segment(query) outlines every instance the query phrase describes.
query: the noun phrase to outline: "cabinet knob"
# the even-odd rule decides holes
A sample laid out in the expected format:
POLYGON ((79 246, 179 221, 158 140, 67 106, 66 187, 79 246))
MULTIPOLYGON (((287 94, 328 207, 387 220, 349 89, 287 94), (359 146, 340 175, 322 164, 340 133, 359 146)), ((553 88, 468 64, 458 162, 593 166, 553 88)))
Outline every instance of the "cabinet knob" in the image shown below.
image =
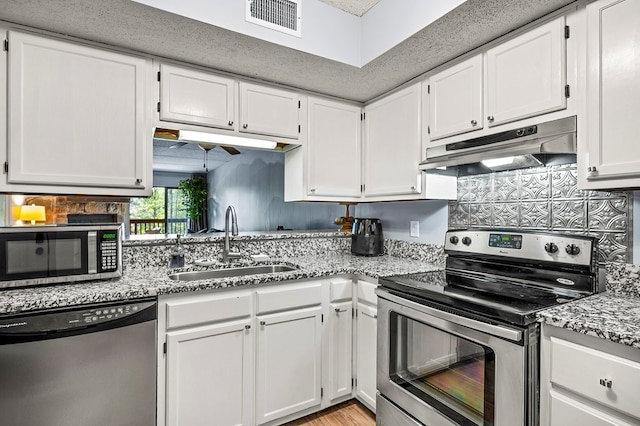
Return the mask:
POLYGON ((495 120, 494 116, 490 115, 487 118, 487 119, 489 122, 493 122, 495 120))
POLYGON ((378 317, 377 314, 373 315, 374 320, 375 319, 379 318, 378 317))
POLYGON ((245 325, 245 329, 248 330, 252 327, 249 325, 245 325))
POLYGON ((234 122, 232 121, 228 121, 228 126, 232 126, 234 122))
POLYGON ((346 309, 342 309, 342 310, 338 308, 336 308, 334 309, 336 313, 344 312, 348 311, 346 309))
POLYGON ((140 185, 142 183, 142 179, 138 178, 137 178, 135 182, 137 184, 135 185, 140 185))
POLYGON ((315 193, 316 191, 317 190, 313 188, 311 189, 310 190, 311 193, 315 193))
POLYGON ((242 128, 243 126, 243 129, 247 129, 248 128, 248 124, 244 123, 246 124, 243 124, 242 128))
POLYGON ((599 380, 600 385, 607 388, 612 388, 612 380, 603 378, 599 380))
POLYGON ((476 126, 478 124, 477 120, 474 119, 470 121, 470 122, 472 126, 476 126))
POLYGON ((263 326, 267 325, 266 324, 266 322, 264 321, 260 321, 260 325, 263 326))
POLYGON ((415 186, 411 186, 411 190, 414 191, 416 191, 416 187, 415 186))

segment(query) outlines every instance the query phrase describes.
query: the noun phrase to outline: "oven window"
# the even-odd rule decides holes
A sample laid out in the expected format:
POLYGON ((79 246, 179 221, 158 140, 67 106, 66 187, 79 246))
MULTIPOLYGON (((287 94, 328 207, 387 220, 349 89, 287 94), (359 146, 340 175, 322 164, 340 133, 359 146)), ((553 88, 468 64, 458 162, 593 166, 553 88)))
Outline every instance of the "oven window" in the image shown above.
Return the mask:
POLYGON ((391 312, 390 364, 389 371, 390 379, 460 425, 475 425, 484 426, 493 425, 494 375, 494 353, 490 348, 393 312, 391 312))

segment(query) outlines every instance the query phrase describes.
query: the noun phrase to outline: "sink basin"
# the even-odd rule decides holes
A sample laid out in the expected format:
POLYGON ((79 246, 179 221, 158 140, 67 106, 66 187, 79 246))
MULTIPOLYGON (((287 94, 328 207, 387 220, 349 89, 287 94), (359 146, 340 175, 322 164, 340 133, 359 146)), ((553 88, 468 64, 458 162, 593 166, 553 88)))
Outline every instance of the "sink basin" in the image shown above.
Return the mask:
POLYGON ((231 268, 225 268, 196 271, 179 272, 168 275, 170 279, 178 281, 192 281, 197 280, 221 278, 242 276, 246 275, 274 273, 285 272, 297 270, 299 268, 281 264, 279 265, 266 265, 231 268))

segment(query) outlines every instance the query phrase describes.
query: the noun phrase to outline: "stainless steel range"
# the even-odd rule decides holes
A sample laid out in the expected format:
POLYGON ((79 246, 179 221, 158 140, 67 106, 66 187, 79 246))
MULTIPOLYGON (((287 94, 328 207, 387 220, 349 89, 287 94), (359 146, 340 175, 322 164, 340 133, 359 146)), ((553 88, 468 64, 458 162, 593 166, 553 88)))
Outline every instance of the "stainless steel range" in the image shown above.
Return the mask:
POLYGON ((378 312, 377 425, 480 426, 533 426, 538 424, 539 377, 538 366, 539 327, 534 318, 537 311, 596 293, 604 282, 599 278, 597 258, 597 239, 590 237, 554 233, 477 229, 447 231, 445 243, 446 270, 397 276, 380 279, 378 312))

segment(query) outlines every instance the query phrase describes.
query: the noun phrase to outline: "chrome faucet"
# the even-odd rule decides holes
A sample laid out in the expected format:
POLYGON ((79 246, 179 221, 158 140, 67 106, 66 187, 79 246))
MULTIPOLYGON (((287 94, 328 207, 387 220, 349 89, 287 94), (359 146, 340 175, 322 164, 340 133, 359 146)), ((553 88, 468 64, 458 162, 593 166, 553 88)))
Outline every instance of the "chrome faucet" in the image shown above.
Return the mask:
POLYGON ((237 236, 238 232, 237 219, 236 212, 233 206, 229 205, 226 211, 225 216, 225 233, 224 246, 223 250, 222 259, 224 263, 228 263, 235 259, 239 259, 242 255, 238 252, 230 252, 229 227, 229 220, 231 217, 231 231, 233 236, 237 236))

